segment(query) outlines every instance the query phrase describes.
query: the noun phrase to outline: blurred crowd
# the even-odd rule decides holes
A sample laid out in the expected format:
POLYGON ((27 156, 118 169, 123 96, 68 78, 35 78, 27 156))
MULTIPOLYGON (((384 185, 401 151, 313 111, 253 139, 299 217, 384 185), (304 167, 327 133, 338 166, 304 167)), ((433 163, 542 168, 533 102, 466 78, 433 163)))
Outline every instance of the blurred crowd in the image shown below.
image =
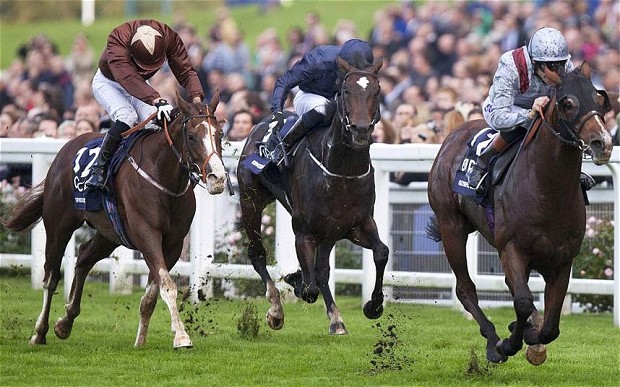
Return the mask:
MULTIPOLYGON (((371 43, 376 58, 383 58, 384 63, 379 75, 382 89, 382 118, 374 130, 374 141, 389 143, 440 143, 452 129, 465 121, 482 118, 480 106, 487 94, 501 53, 524 45, 535 30, 543 26, 555 27, 564 33, 575 65, 587 60, 594 69, 593 81, 596 87, 607 90, 611 98, 613 110, 606 117, 606 124, 617 140, 620 78, 620 3, 614 0, 463 1, 449 2, 431 1, 424 3, 401 1, 386 6, 374 14, 370 36, 361 36, 354 22, 342 18, 331 31, 323 25, 318 12, 305 14, 302 25, 289 29, 283 42, 274 28, 267 28, 256 37, 255 49, 250 49, 239 24, 225 7, 216 10, 216 20, 205 36, 200 36, 193 25, 183 20, 176 20, 170 25, 182 38, 204 89, 207 102, 216 89, 220 90, 222 100, 215 115, 227 121, 225 129, 227 141, 243 141, 254 124, 270 113, 268 108, 275 80, 308 50, 320 44, 341 44, 355 36, 371 43)), ((39 34, 22 45, 10 67, 2 72, 0 79, 0 137, 47 138, 71 138, 88 131, 105 132, 112 123, 92 96, 91 83, 100 53, 89 42, 85 34, 77 34, 69 55, 61 56, 52 38, 39 34)), ((28 166, 0 165, 0 179, 3 191, 18 189, 29 184, 28 166)), ((168 101, 175 101, 178 84, 168 68, 164 67, 150 82, 168 101)), ((421 177, 410 174, 395 173, 392 180, 404 185, 421 177)), ((291 95, 286 106, 293 111, 291 95)))

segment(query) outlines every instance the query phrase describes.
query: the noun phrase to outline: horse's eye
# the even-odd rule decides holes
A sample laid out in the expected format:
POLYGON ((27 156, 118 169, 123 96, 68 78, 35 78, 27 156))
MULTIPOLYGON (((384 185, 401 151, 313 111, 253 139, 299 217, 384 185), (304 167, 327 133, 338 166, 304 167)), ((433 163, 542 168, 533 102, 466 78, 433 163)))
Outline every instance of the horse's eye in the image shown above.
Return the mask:
POLYGON ((188 137, 187 135, 189 141, 192 142, 197 142, 197 137, 192 133, 188 133, 188 137))
POLYGON ((564 109, 567 110, 571 110, 575 107, 575 103, 572 100, 568 99, 564 102, 564 109))

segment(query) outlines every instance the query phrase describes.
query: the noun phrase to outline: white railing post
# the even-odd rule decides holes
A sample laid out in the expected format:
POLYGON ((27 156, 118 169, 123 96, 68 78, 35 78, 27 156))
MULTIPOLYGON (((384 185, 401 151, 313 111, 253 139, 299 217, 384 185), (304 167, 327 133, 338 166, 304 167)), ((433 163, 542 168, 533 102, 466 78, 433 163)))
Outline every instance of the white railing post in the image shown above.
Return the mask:
MULTIPOLYGON (((375 168, 374 174, 376 197, 374 208, 374 217, 378 230, 379 236, 385 244, 391 247, 390 238, 390 223, 389 219, 390 215, 389 190, 389 171, 383 169, 375 168)), ((363 272, 362 287, 362 302, 365 303, 371 299, 376 277, 376 269, 372 250, 368 249, 364 249, 362 253, 362 268, 363 272)), ((384 289, 385 299, 392 299, 392 287, 384 289)), ((386 273, 391 271, 392 262, 389 256, 386 268, 386 273)))
POLYGON ((109 275, 109 290, 111 294, 131 294, 132 290, 132 278, 128 273, 127 268, 129 261, 133 260, 134 251, 122 246, 118 246, 111 255, 111 269, 109 275))
POLYGON ((213 296, 213 282, 209 277, 208 269, 213 263, 215 251, 215 234, 216 204, 214 198, 204 189, 200 187, 196 187, 195 191, 196 201, 196 213, 190 231, 190 260, 192 263, 192 272, 190 276, 190 286, 191 298, 193 302, 198 302, 198 291, 202 292, 205 297, 210 298, 213 296))
MULTIPOLYGON (((276 228, 275 243, 276 272, 282 277, 288 274, 296 272, 299 268, 295 245, 295 236, 292 227, 291 215, 287 211, 279 202, 276 202, 275 219, 276 228)), ((274 277, 277 287, 281 290, 290 291, 292 288, 283 281, 279 281, 274 277)))

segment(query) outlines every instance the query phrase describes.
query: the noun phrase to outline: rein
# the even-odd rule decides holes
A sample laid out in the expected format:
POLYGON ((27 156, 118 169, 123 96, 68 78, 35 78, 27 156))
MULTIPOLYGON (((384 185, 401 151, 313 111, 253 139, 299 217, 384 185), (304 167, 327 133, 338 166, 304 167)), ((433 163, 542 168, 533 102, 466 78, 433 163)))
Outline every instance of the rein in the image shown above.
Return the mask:
MULTIPOLYGON (((217 148, 214 143, 212 127, 208 119, 217 119, 214 115, 207 111, 207 114, 195 115, 184 118, 182 124, 183 142, 181 152, 178 151, 170 135, 168 127, 168 122, 164 120, 163 125, 164 133, 168 144, 175 155, 179 163, 188 174, 189 179, 184 189, 180 192, 176 193, 166 188, 141 168, 131 156, 127 158, 130 163, 137 173, 160 191, 170 196, 177 197, 183 196, 192 184, 197 184, 201 180, 204 184, 206 181, 206 167, 213 154, 221 158, 217 152, 217 148), (207 124, 205 128, 208 133, 213 151, 206 158, 202 166, 194 162, 189 151, 183 152, 183 150, 188 149, 187 141, 187 123, 196 118, 207 118, 207 124), (187 160, 182 154, 187 153, 187 160), (194 171, 198 168, 198 172, 194 171), (199 179, 195 175, 200 177, 199 179)), ((125 137, 144 127, 146 123, 155 117, 157 113, 155 112, 140 124, 121 134, 125 137)))

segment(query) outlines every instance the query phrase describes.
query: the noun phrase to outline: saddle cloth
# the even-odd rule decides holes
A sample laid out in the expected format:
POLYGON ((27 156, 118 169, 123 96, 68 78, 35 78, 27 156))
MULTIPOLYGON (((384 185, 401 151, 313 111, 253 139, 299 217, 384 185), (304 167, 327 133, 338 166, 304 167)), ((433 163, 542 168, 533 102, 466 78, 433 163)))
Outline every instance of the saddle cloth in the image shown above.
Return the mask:
MULTIPOLYGON (((456 173, 453 185, 453 191, 462 195, 472 197, 477 204, 482 204, 486 196, 477 194, 474 189, 469 186, 466 175, 467 171, 475 165, 478 157, 491 142, 498 133, 497 131, 491 128, 484 128, 474 135, 468 144, 468 147, 460 167, 456 173)), ((489 164, 489 170, 491 170, 494 159, 489 164)))
POLYGON ((114 193, 113 177, 127 156, 129 151, 137 139, 148 134, 153 133, 153 131, 142 130, 135 133, 122 141, 118 149, 107 167, 110 176, 107 180, 108 190, 90 189, 86 187, 85 183, 89 176, 91 171, 91 167, 99 153, 103 138, 94 139, 85 144, 76 154, 73 160, 73 192, 75 208, 79 210, 92 211, 96 211, 104 209, 108 218, 113 225, 124 246, 135 249, 128 238, 119 216, 114 193))
MULTIPOLYGON (((258 153, 258 146, 254 152, 246 157, 241 164, 255 175, 259 175, 268 170, 272 173, 278 168, 271 168, 274 164, 272 160, 258 153)), ((298 116, 294 114, 285 117, 283 125, 279 132, 281 138, 284 138, 297 120, 298 116)), ((267 123, 263 122, 258 125, 269 125, 269 129, 266 132, 262 140, 263 145, 267 143, 276 124, 275 122, 269 122, 267 123)))

